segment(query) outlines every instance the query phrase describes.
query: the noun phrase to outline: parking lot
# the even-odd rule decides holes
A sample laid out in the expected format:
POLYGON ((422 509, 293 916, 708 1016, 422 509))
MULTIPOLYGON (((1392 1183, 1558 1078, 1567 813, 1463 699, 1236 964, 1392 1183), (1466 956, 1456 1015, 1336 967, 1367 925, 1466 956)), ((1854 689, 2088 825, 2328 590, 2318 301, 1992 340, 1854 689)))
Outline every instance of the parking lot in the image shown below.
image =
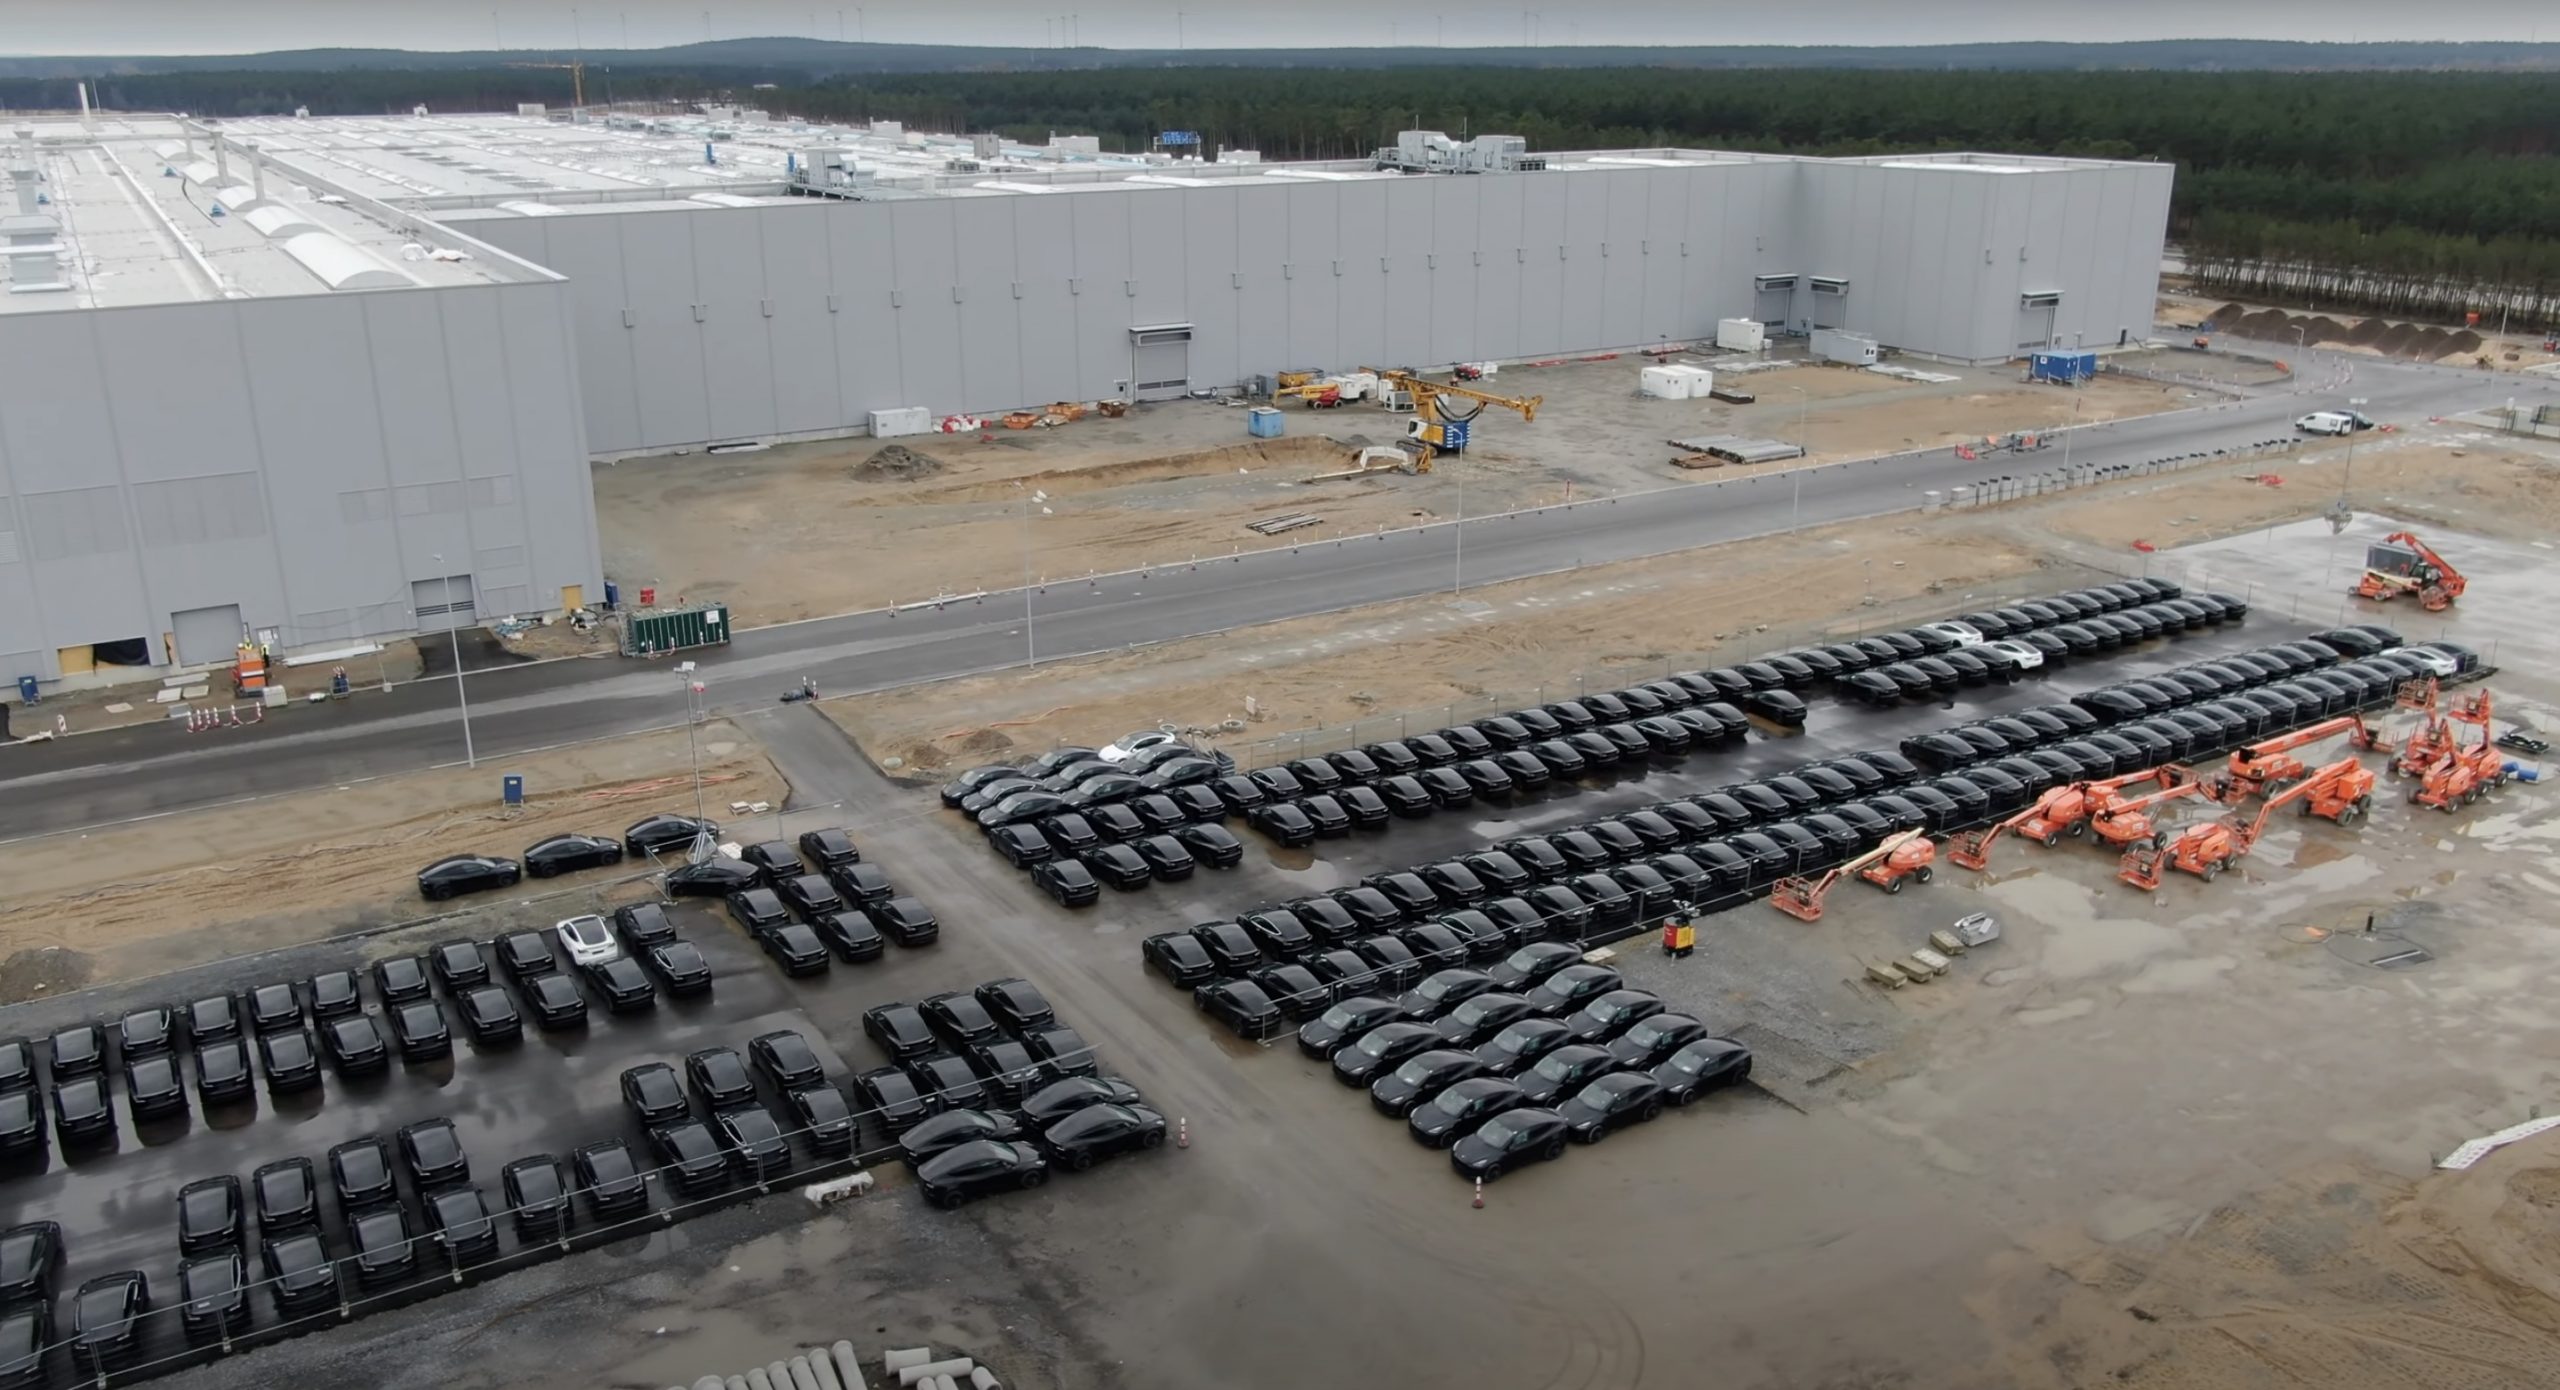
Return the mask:
MULTIPOLYGON (((1747 1040, 1759 1055, 1752 1086, 1498 1184, 1479 1213, 1446 1166, 1293 1048, 1239 1042, 1139 966, 1140 939, 1522 835, 1834 756, 2162 668, 2301 635, 2308 627, 2262 617, 2069 664, 2049 675, 1886 712, 1817 701, 1805 731, 1609 774, 1290 851, 1248 832, 1244 864, 1065 911, 1048 901, 925 792, 892 788, 824 720, 778 710, 757 729, 795 790, 788 811, 729 831, 743 840, 839 823, 943 920, 941 941, 807 981, 784 981, 721 912, 679 909, 720 976, 698 1016, 663 1004, 653 1019, 603 1020, 566 1064, 537 1037, 494 1060, 463 1044, 448 1076, 395 1072, 359 1104, 334 1078, 313 1117, 274 1114, 137 1149, 129 1121, 118 1153, 0 1186, 11 1211, 63 1210, 74 1258, 64 1286, 111 1267, 174 1271, 173 1186, 435 1113, 457 1119, 480 1179, 508 1158, 630 1133, 612 1082, 621 1067, 790 1025, 821 1047, 835 1081, 887 1060, 861 1032, 864 1008, 1024 975, 1191 1139, 1190 1151, 1124 1161, 954 1215, 927 1209, 891 1164, 873 1198, 816 1220, 795 1196, 745 1202, 579 1252, 191 1373, 206 1387, 346 1375, 389 1386, 453 1384, 452 1365, 487 1365, 477 1384, 660 1384, 763 1360, 773 1337, 973 1346, 1014 1385, 1320 1384, 1369 1374, 1428 1329, 1430 1380, 1565 1386, 1692 1384, 1698 1364, 1719 1365, 1737 1386, 1867 1383, 1894 1367, 1980 1365, 1984 1334, 1963 1298, 2010 1242, 1977 1199, 1950 1200, 1962 1165, 1908 1094, 1872 1090, 1907 1063, 1915 1022, 1961 996, 1862 989, 1845 958, 1996 896, 2006 916, 2030 889, 2056 890, 2083 857, 1939 883, 1890 900, 1854 883, 1812 928, 1756 904, 1710 917, 1695 959, 1664 960, 1641 937, 1619 948, 1628 982, 1747 1040), (1889 1104, 1911 1141, 1882 1143, 1861 1104, 1889 1104), (430 1349, 440 1368, 406 1366, 411 1347, 430 1349)), ((170 1002, 548 920, 624 896, 573 887, 570 899, 494 904, 395 936, 340 942, 121 991, 11 1009, 0 1027, 36 1038, 74 1014, 109 1021, 136 1002, 170 1002)), ((1994 977, 2051 954, 2022 942, 1966 966, 1994 977)))

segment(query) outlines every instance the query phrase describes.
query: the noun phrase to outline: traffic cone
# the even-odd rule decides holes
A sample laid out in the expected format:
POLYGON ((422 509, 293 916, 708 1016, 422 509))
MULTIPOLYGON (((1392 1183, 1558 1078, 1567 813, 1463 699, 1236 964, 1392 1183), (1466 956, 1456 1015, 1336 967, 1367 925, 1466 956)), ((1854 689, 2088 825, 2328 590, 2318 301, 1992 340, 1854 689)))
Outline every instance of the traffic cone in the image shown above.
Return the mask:
POLYGON ((1188 1134, 1187 1117, 1183 1117, 1178 1121, 1177 1138, 1177 1147, 1181 1149, 1187 1149, 1189 1145, 1188 1134))
POLYGON ((1483 1180, 1480 1176, 1474 1180, 1472 1205, 1476 1209, 1481 1209, 1485 1206, 1483 1191, 1483 1180))

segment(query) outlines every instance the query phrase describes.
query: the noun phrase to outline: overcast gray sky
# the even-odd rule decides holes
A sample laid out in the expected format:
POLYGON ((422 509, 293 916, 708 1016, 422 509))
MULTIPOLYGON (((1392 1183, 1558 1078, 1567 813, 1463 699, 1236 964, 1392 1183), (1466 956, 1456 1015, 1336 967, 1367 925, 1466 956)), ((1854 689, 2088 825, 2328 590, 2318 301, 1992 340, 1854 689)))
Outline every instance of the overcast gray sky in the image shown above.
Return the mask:
POLYGON ((2113 41, 2183 37, 2331 40, 2533 40, 2546 28, 2560 41, 2560 5, 2547 0, 2100 0, 1568 0, 1530 0, 1545 9, 1467 7, 1441 0, 1384 5, 1367 0, 891 0, 844 7, 745 0, 605 0, 577 5, 505 0, 0 0, 0 50, 13 54, 227 53, 338 46, 449 49, 657 46, 714 38, 789 35, 896 42, 1039 46, 1075 38, 1095 47, 1168 47, 1591 44, 1915 44, 2019 40, 2113 41))

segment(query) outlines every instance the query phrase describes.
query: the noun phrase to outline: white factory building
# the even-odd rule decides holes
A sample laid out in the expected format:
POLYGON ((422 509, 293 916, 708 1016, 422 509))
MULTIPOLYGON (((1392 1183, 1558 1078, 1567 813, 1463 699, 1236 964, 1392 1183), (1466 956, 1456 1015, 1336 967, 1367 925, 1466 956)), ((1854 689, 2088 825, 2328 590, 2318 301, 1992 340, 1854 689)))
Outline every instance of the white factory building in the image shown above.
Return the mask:
POLYGON ((587 472, 590 459, 867 430, 873 411, 992 412, 1062 400, 1162 399, 1289 369, 1532 360, 1712 339, 1718 319, 1754 317, 1783 332, 1844 327, 1911 355, 1983 363, 2047 345, 2102 347, 2143 335, 2151 319, 2173 171, 2166 165, 1967 154, 1828 160, 1677 149, 1535 153, 1502 136, 1456 142, 1416 131, 1372 160, 1305 164, 1103 155, 1089 138, 1041 143, 802 126, 719 109, 681 117, 441 116, 188 120, 113 116, 33 121, 5 150, 14 178, 0 224, 0 681, 76 674, 110 652, 162 666, 225 662, 242 639, 296 651, 598 601, 603 583, 587 472))

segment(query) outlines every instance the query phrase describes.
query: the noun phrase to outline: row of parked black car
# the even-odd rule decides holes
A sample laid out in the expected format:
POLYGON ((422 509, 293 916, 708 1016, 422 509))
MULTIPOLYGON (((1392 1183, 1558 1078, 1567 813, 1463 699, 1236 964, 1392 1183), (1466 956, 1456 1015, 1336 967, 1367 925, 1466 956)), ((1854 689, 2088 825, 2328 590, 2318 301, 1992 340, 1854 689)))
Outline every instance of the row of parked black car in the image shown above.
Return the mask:
POLYGON ((1374 1110, 1405 1123, 1412 1139, 1428 1148, 1447 1149, 1460 1175, 1492 1180, 1508 1169, 1561 1155, 1565 1141, 1597 1143, 1615 1130, 1654 1119, 1666 1105, 1683 1105, 1710 1090, 1748 1081, 1753 1060, 1745 1044, 1714 1034, 1697 1018, 1671 1011, 1656 994, 1626 987, 1618 970, 1583 961, 1570 946, 1543 943, 1522 948, 1489 969, 1454 967, 1436 971, 1402 993, 1366 993, 1339 1000, 1296 1031, 1300 1051, 1328 1064, 1337 1082, 1366 1089, 1374 1110))
POLYGON ((1957 687, 2012 680, 2024 670, 2048 669, 2069 659, 2103 653, 2176 632, 2243 620, 2249 607, 2244 599, 2214 591, 2188 595, 2170 581, 2137 580, 2057 594, 1821 650, 1828 655, 1868 657, 1866 667, 1845 661, 1833 680, 1835 693, 1878 707, 1890 707, 1906 700, 1938 700, 1957 687))
POLYGON ((654 813, 629 826, 620 838, 574 833, 552 835, 528 847, 519 859, 468 853, 441 859, 421 870, 416 878, 422 898, 439 902, 466 893, 514 886, 525 877, 548 878, 575 871, 620 864, 626 856, 636 858, 684 850, 702 834, 718 835, 718 823, 672 813, 654 813))
POLYGON ((805 1038, 793 1030, 775 1030, 751 1039, 743 1053, 723 1045, 697 1050, 684 1058, 682 1072, 667 1062, 644 1063, 625 1070, 619 1079, 624 1102, 661 1162, 660 1174, 680 1196, 699 1196, 723 1190, 734 1176, 761 1189, 792 1170, 791 1138, 796 1136, 819 1162, 851 1157, 859 1140, 855 1114, 805 1038), (758 1081, 783 1100, 790 1128, 759 1098, 758 1081))

